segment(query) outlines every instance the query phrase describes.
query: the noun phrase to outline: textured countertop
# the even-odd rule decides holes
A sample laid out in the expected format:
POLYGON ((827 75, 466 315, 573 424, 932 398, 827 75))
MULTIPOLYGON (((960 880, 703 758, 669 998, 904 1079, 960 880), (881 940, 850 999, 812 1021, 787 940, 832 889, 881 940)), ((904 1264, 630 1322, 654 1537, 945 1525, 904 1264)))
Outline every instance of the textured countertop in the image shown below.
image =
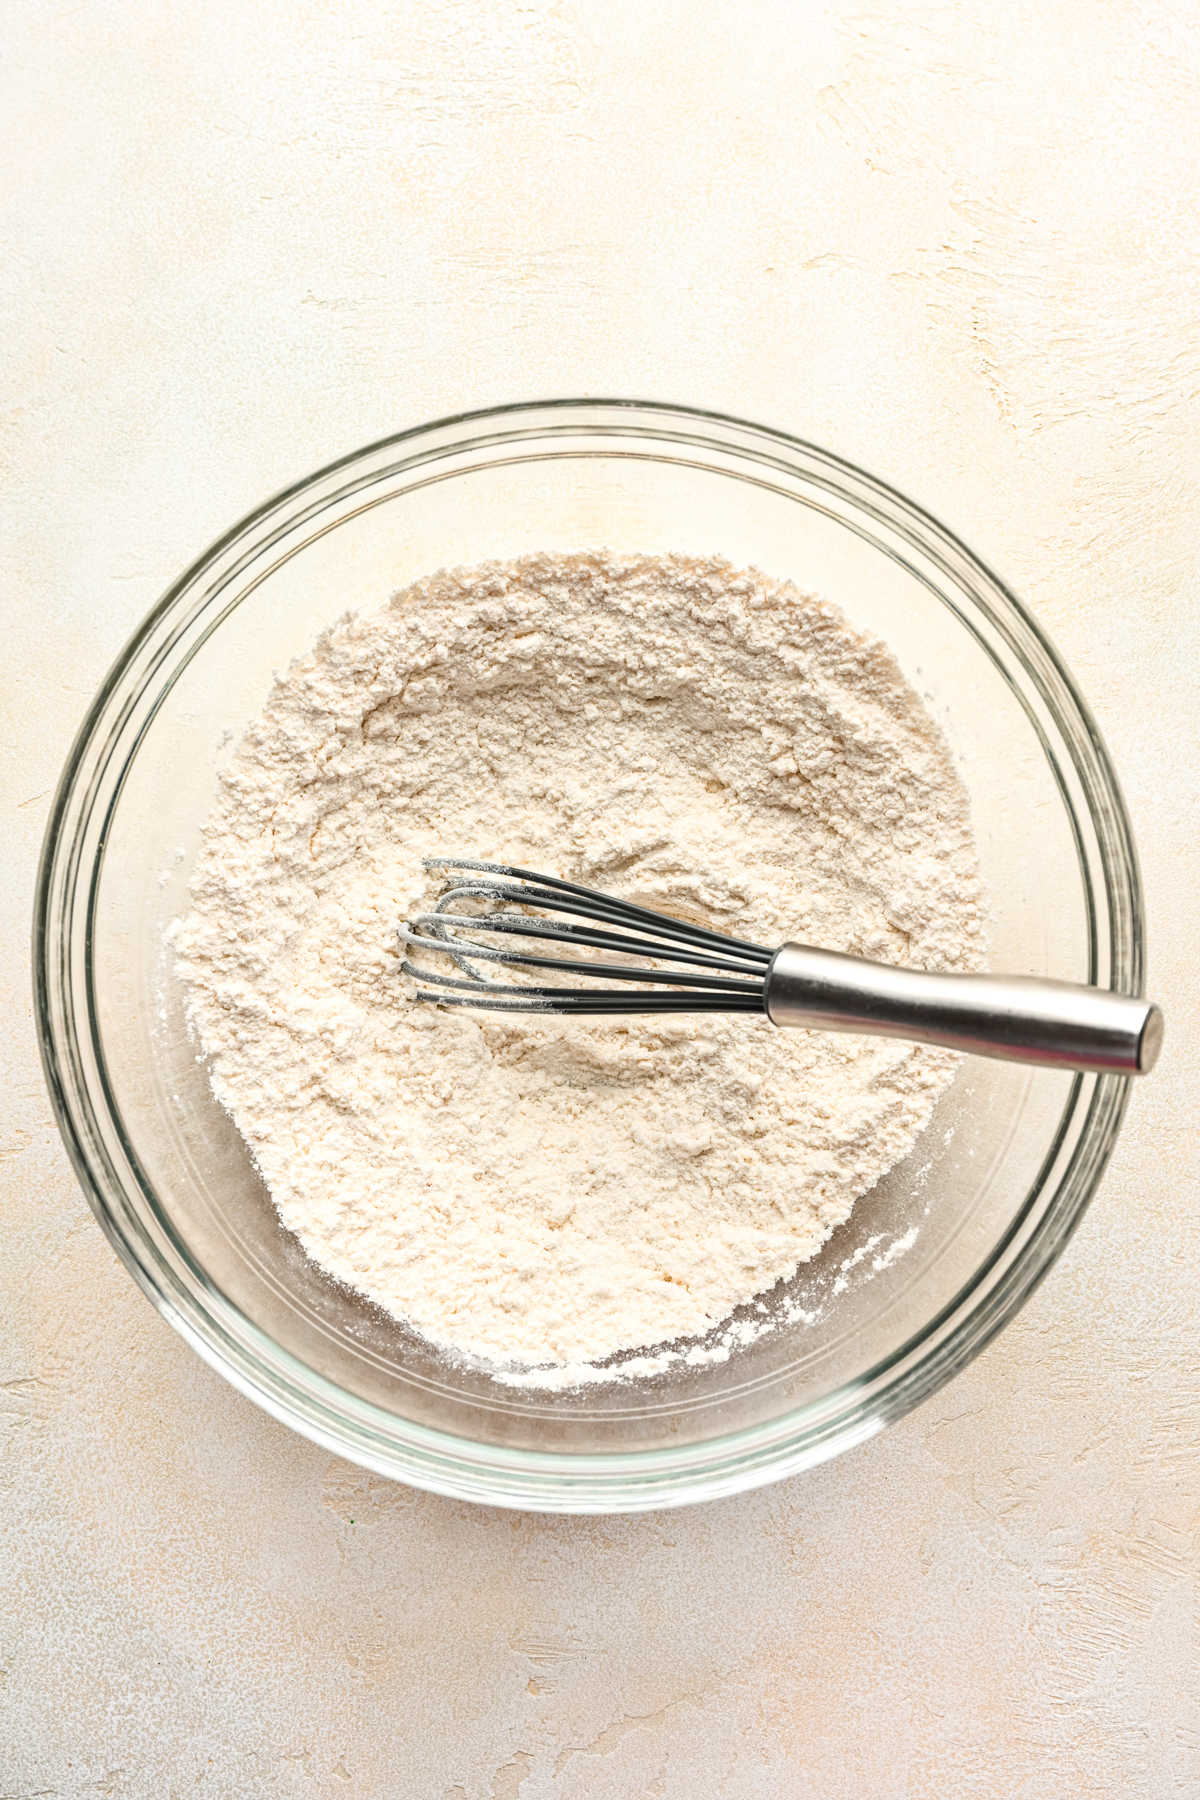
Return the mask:
POLYGON ((7 10, 4 115, 16 173, 5 184, 4 584, 0 1319, 0 1797, 411 1800, 1158 1800, 1200 1792, 1197 1592, 1200 1240, 1197 1056, 1200 278, 1196 241, 1200 47, 1193 6, 1158 4, 660 5, 624 0, 255 0, 48 3, 7 10), (37 1067, 28 993, 26 920, 50 786, 89 696, 125 637, 175 573, 233 519, 318 463, 396 428, 468 406, 564 393, 625 393, 709 406, 789 428, 853 457, 935 509, 1025 595, 1077 674, 1121 771, 1141 847, 1151 923, 1151 980, 1170 1016, 1161 1071, 1137 1094, 1103 1189, 1063 1259, 1016 1323, 964 1374, 882 1438, 813 1474, 747 1497, 674 1514, 587 1522, 476 1510, 386 1484, 291 1436, 208 1372, 135 1291, 94 1224, 57 1143, 37 1067))

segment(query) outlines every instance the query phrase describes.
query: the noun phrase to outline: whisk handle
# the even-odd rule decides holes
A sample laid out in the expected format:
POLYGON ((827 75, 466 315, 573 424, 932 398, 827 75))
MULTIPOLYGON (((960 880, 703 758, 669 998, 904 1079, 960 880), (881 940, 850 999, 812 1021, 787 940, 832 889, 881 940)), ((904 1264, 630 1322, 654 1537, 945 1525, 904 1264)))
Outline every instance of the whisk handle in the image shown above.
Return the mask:
POLYGON ((1131 1075, 1148 1073, 1156 1060, 1163 1036, 1162 1012, 1152 1003, 1096 988, 1043 978, 915 971, 790 942, 776 951, 767 973, 765 998, 767 1014, 776 1025, 899 1037, 989 1057, 1063 1069, 1131 1075))

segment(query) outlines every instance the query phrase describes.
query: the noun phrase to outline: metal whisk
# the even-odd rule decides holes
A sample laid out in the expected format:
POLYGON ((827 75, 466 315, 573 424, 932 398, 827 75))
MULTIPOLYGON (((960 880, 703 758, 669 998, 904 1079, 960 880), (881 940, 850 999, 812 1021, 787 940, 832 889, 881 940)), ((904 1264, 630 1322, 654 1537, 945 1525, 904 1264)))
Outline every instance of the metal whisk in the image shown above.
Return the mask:
POLYGON ((416 916, 400 929, 407 951, 402 970, 420 983, 414 997, 421 1002, 483 1010, 579 1015, 710 1012, 762 1014, 776 1026, 845 1031, 910 1039, 986 1056, 1058 1068, 1129 1074, 1147 1073, 1158 1056, 1163 1030, 1162 1013, 1151 1003, 1096 988, 1040 978, 916 971, 797 943, 767 949, 542 873, 486 862, 432 858, 424 866, 445 873, 447 884, 433 911, 416 916))

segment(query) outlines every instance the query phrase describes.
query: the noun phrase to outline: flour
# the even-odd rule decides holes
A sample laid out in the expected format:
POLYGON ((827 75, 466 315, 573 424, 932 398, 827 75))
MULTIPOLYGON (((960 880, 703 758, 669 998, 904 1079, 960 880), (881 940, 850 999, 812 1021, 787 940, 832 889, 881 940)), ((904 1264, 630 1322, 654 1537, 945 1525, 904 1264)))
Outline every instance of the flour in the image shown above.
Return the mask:
POLYGON ((765 1020, 711 1016, 584 1020, 438 1011, 411 1003, 396 927, 433 897, 421 858, 438 853, 525 864, 767 944, 791 937, 915 966, 963 970, 981 964, 981 900, 966 801, 941 736, 884 648, 856 634, 829 605, 756 573, 687 557, 619 559, 600 552, 437 573, 377 613, 342 618, 282 676, 225 770, 174 942, 189 1013, 217 1098, 234 1118, 285 1224, 325 1269, 443 1346, 545 1384, 580 1379, 597 1360, 629 1348, 702 1359, 698 1338, 814 1254, 853 1205, 914 1143, 958 1064, 952 1053, 890 1041, 777 1030, 765 1020))

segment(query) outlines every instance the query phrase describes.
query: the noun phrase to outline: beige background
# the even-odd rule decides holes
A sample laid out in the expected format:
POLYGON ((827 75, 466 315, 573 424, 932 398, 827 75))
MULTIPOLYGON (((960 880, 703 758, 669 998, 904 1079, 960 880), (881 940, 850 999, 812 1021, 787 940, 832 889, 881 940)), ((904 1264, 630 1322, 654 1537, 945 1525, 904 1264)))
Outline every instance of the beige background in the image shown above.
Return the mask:
POLYGON ((383 1800, 1080 1800, 1152 1800, 1200 1792, 1196 1560, 1198 1498, 1197 797, 1200 41, 1191 0, 873 6, 588 0, 81 0, 6 6, 4 324, 3 996, 0 1268, 3 1276, 0 1796, 383 1800), (547 394, 618 392, 708 405, 793 429, 858 459, 939 512, 1023 591, 1077 673, 1122 771, 1143 854, 1152 926, 1152 980, 1170 1008, 1169 1053, 1132 1114, 1103 1190, 1067 1254, 1018 1322, 966 1374, 880 1441, 803 1479, 691 1512, 590 1523, 489 1513, 386 1485, 287 1434, 207 1372, 134 1291, 95 1226, 57 1145, 35 1061, 25 948, 32 873, 52 781, 88 697, 125 637, 175 572, 225 526, 281 484, 377 435, 458 408, 547 394))

